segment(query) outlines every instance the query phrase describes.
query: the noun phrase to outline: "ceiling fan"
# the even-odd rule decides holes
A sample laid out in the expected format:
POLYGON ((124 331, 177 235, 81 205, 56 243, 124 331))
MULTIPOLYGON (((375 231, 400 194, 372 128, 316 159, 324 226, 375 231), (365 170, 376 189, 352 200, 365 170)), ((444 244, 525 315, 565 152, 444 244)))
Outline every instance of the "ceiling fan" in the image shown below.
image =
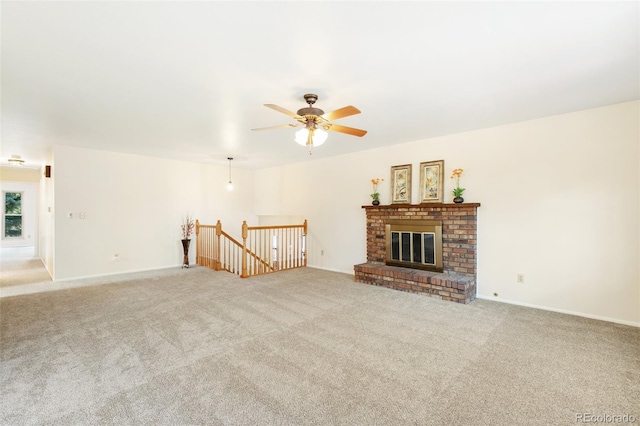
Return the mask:
POLYGON ((314 147, 322 145, 326 141, 327 133, 323 130, 338 132, 360 137, 365 135, 368 131, 355 128, 334 124, 333 121, 342 118, 361 113, 361 111, 353 106, 348 106, 326 113, 321 109, 313 107, 318 98, 317 94, 305 94, 304 98, 309 106, 300 109, 295 113, 279 106, 272 104, 265 104, 265 106, 287 115, 298 122, 294 123, 261 128, 256 128, 251 130, 267 130, 280 128, 297 127, 303 127, 296 134, 296 142, 303 146, 314 147))

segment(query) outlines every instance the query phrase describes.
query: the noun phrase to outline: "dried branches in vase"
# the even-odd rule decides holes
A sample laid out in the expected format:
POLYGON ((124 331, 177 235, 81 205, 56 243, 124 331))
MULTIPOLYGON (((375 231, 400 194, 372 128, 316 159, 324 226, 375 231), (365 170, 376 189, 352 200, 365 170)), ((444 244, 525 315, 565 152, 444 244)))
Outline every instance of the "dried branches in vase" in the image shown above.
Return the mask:
POLYGON ((191 215, 187 214, 183 219, 183 222, 181 226, 182 233, 183 239, 189 239, 195 227, 195 223, 191 215))
POLYGON ((183 221, 181 227, 183 239, 182 238, 183 252, 184 255, 182 268, 189 268, 189 250, 190 240, 189 238, 193 232, 195 227, 195 223, 191 215, 187 213, 187 215, 183 217, 183 221))

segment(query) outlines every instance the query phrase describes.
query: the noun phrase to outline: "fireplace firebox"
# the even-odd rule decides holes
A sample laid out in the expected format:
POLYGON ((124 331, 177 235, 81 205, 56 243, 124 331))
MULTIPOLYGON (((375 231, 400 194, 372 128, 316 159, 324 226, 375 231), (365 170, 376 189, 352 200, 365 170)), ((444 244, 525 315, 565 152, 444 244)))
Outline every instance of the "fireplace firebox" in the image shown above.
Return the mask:
POLYGON ((391 265, 439 272, 443 272, 442 247, 442 222, 429 220, 390 220, 385 223, 386 265, 391 265))

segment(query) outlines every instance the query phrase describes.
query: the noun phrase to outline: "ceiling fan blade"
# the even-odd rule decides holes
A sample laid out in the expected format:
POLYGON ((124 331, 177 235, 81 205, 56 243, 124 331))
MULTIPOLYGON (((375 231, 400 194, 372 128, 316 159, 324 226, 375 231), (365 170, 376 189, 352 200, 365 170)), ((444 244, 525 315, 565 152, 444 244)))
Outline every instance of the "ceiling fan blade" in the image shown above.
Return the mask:
POLYGON ((304 118, 295 113, 279 106, 274 104, 264 104, 264 106, 285 114, 297 120, 302 119, 304 118))
POLYGON ((361 113, 360 110, 353 106, 345 106, 345 107, 326 113, 321 116, 319 116, 327 121, 333 121, 345 117, 361 113))
POLYGON ((360 137, 364 136, 368 131, 355 128, 344 126, 329 123, 321 126, 324 129, 330 131, 334 131, 360 137))
POLYGON ((298 124, 286 124, 282 125, 273 126, 267 127, 250 129, 254 131, 267 130, 282 128, 297 127, 300 125, 298 124))

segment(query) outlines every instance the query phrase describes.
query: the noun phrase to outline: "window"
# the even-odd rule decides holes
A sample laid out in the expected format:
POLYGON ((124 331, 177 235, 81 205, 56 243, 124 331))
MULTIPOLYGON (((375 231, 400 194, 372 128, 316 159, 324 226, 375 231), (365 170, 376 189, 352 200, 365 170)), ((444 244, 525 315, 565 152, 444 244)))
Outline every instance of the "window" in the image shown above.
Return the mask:
POLYGON ((4 209, 3 213, 4 233, 4 238, 18 238, 22 237, 23 220, 22 215, 22 200, 23 192, 4 192, 4 209))

